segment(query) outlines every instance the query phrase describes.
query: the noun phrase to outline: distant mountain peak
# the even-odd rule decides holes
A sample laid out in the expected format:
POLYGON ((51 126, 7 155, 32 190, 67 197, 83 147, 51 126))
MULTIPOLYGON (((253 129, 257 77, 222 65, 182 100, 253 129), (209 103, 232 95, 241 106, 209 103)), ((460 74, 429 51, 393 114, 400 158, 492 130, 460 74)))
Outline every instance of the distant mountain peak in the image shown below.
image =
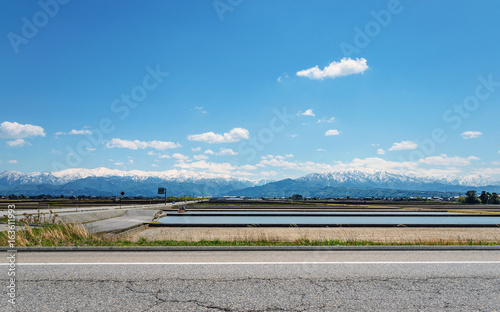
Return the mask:
POLYGON ((493 186, 487 189, 500 192, 500 182, 484 176, 478 175, 463 177, 450 176, 438 177, 427 176, 415 173, 402 173, 366 168, 346 168, 323 173, 311 173, 296 179, 285 179, 278 181, 271 181, 266 179, 253 181, 245 178, 237 178, 227 174, 219 174, 175 169, 163 171, 147 171, 135 170, 127 171, 101 167, 92 169, 75 168, 52 172, 41 172, 23 173, 15 171, 5 171, 0 173, 0 193, 20 193, 41 194, 45 193, 78 194, 88 193, 97 194, 115 194, 117 189, 126 189, 127 194, 152 195, 158 186, 168 186, 171 190, 182 194, 213 195, 223 194, 230 190, 231 195, 248 194, 259 197, 286 193, 287 188, 295 193, 307 192, 312 195, 318 190, 327 188, 344 189, 364 189, 438 191, 450 191, 459 192, 476 187, 493 186))

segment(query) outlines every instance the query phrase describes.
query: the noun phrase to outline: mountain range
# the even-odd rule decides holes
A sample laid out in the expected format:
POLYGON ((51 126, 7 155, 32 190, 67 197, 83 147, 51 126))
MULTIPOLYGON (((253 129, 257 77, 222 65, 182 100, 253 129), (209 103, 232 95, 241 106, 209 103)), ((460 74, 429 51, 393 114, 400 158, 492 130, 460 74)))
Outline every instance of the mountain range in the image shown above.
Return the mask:
POLYGON ((180 170, 158 171, 124 171, 105 168, 87 169, 74 168, 55 172, 44 172, 24 173, 13 171, 0 172, 0 194, 35 195, 44 194, 61 195, 115 196, 123 191, 130 196, 155 196, 159 187, 166 187, 168 195, 215 196, 229 195, 255 197, 287 197, 293 194, 315 197, 369 197, 438 196, 447 194, 457 195, 471 189, 500 192, 500 182, 484 176, 470 176, 462 178, 454 176, 444 177, 435 177, 413 174, 402 174, 379 170, 362 168, 342 169, 325 173, 312 173, 296 179, 286 179, 278 181, 260 180, 254 181, 222 174, 213 174, 180 170))

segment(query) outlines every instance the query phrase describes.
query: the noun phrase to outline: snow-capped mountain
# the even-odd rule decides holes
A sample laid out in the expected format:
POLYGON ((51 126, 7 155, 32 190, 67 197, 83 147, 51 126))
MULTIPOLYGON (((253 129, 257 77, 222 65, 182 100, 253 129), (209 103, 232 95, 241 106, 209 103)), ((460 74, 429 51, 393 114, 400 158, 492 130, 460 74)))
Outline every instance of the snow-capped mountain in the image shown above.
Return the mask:
POLYGON ((296 179, 287 179, 245 189, 228 192, 228 194, 255 197, 266 196, 289 196, 293 194, 300 194, 304 196, 319 197, 341 197, 345 196, 364 197, 368 196, 385 197, 418 196, 437 196, 451 193, 455 195, 473 189, 480 191, 500 192, 500 181, 482 176, 475 176, 462 178, 453 176, 445 177, 435 177, 418 174, 403 174, 373 169, 359 168, 342 169, 325 173, 312 173, 296 179))
POLYGON ((393 173, 386 171, 364 168, 353 168, 349 169, 340 169, 335 171, 324 173, 312 173, 295 180, 299 181, 313 183, 322 186, 375 187, 390 187, 388 188, 402 187, 406 190, 409 186, 413 189, 416 189, 415 186, 423 186, 427 185, 431 186, 438 184, 454 186, 458 185, 463 186, 473 186, 500 185, 500 181, 484 176, 479 175, 462 177, 450 176, 445 176, 435 177, 412 173, 405 174, 393 173))
POLYGON ((287 179, 279 181, 272 181, 264 180, 254 181, 244 178, 237 178, 227 174, 216 174, 183 170, 151 171, 124 171, 105 168, 87 169, 79 169, 75 168, 54 172, 46 172, 22 173, 14 171, 5 171, 0 173, 0 194, 23 194, 27 195, 50 194, 76 195, 80 194, 91 195, 115 195, 122 191, 129 195, 155 195, 156 187, 167 187, 168 193, 175 195, 240 195, 256 197, 265 196, 289 196, 295 193, 300 193, 306 196, 330 196, 345 193, 348 189, 358 194, 377 193, 379 197, 388 194, 398 194, 396 190, 411 191, 464 192, 469 189, 477 189, 500 192, 500 182, 484 176, 469 176, 465 177, 447 176, 434 177, 413 173, 404 174, 372 169, 360 168, 342 169, 325 173, 312 173, 296 179, 287 179))
POLYGON ((227 174, 213 174, 201 172, 196 172, 184 170, 150 171, 141 171, 139 170, 125 171, 101 167, 93 169, 74 168, 53 172, 43 172, 23 173, 15 171, 5 171, 0 173, 0 183, 7 183, 11 185, 34 183, 35 184, 42 184, 46 183, 55 185, 62 184, 86 178, 107 178, 114 177, 129 178, 136 181, 141 181, 150 178, 155 178, 168 181, 186 182, 192 182, 202 180, 235 181, 246 182, 251 182, 247 179, 235 178, 227 174))
POLYGON ((26 173, 22 173, 15 171, 5 171, 0 173, 0 185, 16 185, 33 183, 34 184, 45 184, 43 183, 52 184, 60 184, 65 182, 49 172, 37 173, 39 172, 24 174, 26 173))
POLYGON ((114 195, 122 191, 131 195, 154 195, 158 187, 167 187, 169 194, 180 195, 186 194, 195 195, 216 195, 229 191, 264 184, 264 181, 253 181, 242 178, 236 178, 226 174, 214 174, 181 170, 155 171, 124 171, 105 168, 87 169, 74 168, 55 172, 44 172, 24 173, 13 171, 5 171, 0 173, 0 194, 23 194, 27 195, 52 194, 76 195, 80 194, 91 195, 114 195))

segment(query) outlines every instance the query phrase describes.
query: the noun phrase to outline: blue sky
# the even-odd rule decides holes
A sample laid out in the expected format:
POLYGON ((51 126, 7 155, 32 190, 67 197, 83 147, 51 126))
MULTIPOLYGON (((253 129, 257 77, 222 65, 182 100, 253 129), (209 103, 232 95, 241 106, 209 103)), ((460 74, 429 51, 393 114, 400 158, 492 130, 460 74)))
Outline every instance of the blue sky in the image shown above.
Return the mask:
POLYGON ((43 0, 37 1, 5 1, 0 16, 0 33, 4 34, 0 44, 0 106, 0 169, 25 172, 104 167, 112 169, 152 171, 182 170, 255 179, 278 179, 345 168, 362 167, 439 176, 487 175, 500 178, 499 108, 500 96, 500 26, 498 1, 441 1, 437 3, 412 1, 227 1, 69 1, 43 0))

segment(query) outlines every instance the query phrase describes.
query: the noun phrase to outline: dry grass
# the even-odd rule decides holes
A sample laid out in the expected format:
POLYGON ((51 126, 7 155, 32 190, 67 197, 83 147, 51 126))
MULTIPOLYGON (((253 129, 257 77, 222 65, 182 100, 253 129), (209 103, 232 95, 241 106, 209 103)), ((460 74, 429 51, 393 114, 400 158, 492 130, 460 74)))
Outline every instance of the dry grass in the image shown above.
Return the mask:
POLYGON ((472 214, 487 214, 496 215, 500 215, 500 212, 494 211, 489 211, 471 210, 448 210, 447 212, 451 213, 455 213, 472 214))
POLYGON ((353 208, 351 207, 360 208, 366 208, 385 209, 401 209, 405 207, 395 206, 390 206, 378 205, 358 204, 326 204, 326 206, 340 207, 340 208, 344 207, 348 207, 353 208))
MULTIPOLYGON (((421 245, 500 245, 500 228, 151 228, 133 233, 120 236, 109 234, 105 235, 89 233, 81 224, 62 224, 35 228, 26 225, 16 232, 15 247, 51 246, 213 246, 276 245, 400 245, 404 244, 421 245)), ((7 231, 0 232, 0 246, 8 246, 8 240, 7 231)))
MULTIPOLYGON (((65 224, 63 225, 54 225, 38 228, 32 228, 28 225, 25 225, 24 228, 17 230, 15 236, 15 247, 21 247, 46 246, 71 246, 94 245, 99 243, 102 239, 102 237, 88 232, 81 224, 65 224)), ((0 233, 0 246, 9 246, 7 232, 5 231, 0 233)))
POLYGON ((483 242, 500 243, 500 229, 496 228, 344 228, 337 228, 149 228, 133 233, 127 234, 125 238, 133 241, 142 237, 149 241, 183 241, 194 242, 203 240, 240 241, 249 241, 292 242, 301 240, 318 241, 324 241, 331 240, 345 242, 366 241, 379 243, 426 244, 452 243, 461 244, 468 244, 472 242, 483 242))

